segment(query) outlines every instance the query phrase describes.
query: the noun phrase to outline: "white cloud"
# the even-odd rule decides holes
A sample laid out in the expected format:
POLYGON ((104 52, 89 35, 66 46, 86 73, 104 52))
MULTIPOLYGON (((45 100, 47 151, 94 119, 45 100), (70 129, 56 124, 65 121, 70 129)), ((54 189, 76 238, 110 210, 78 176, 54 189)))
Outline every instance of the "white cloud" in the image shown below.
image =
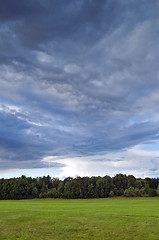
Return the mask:
POLYGON ((67 73, 73 73, 73 74, 77 73, 81 71, 81 67, 75 64, 66 64, 64 67, 64 71, 67 73))
POLYGON ((53 62, 53 57, 49 55, 44 52, 42 52, 38 51, 37 53, 36 51, 38 61, 39 61, 43 63, 49 63, 53 62))
POLYGON ((145 177, 149 176, 153 177, 157 177, 159 173, 159 151, 150 150, 148 151, 141 149, 144 147, 139 145, 130 149, 102 154, 98 155, 83 157, 67 157, 63 156, 55 157, 51 156, 47 157, 42 161, 49 163, 55 162, 66 165, 61 168, 61 173, 55 176, 57 177, 64 178, 69 176, 73 177, 80 176, 104 176, 106 175, 113 176, 118 173, 128 174, 126 175, 132 174, 137 177, 145 177))

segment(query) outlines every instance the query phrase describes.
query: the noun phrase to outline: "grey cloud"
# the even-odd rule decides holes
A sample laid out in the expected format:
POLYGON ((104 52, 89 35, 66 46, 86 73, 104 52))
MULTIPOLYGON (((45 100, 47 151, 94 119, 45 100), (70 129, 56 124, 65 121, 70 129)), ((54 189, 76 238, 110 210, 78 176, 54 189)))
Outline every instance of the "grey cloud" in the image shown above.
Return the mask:
POLYGON ((68 39, 72 38, 72 40, 77 42, 80 36, 80 41, 84 41, 85 43, 89 43, 97 41, 103 34, 103 32, 107 32, 111 28, 114 23, 115 16, 118 14, 120 17, 120 10, 118 1, 96 1, 69 1, 59 1, 29 1, 11 1, 9 0, 1 2, 1 19, 2 23, 8 23, 9 20, 9 26, 14 32, 18 37, 24 45, 37 48, 37 44, 44 43, 50 41, 59 41, 64 38, 68 39))
POLYGON ((2 0, 0 4, 0 21, 5 22, 10 21, 14 21, 21 20, 25 19, 26 16, 29 17, 32 15, 37 14, 42 10, 42 6, 41 1, 34 0, 32 1, 25 1, 15 0, 14 2, 10 0, 2 0))
POLYGON ((0 44, 1 51, 0 58, 0 100, 3 106, 19 106, 19 112, 15 110, 8 110, 4 107, 0 113, 1 152, 3 152, 4 159, 9 159, 6 164, 2 163, 6 169, 7 164, 13 167, 13 161, 17 167, 43 167, 42 159, 48 156, 92 156, 97 153, 113 152, 132 147, 158 138, 158 91, 159 87, 158 60, 159 47, 158 40, 158 5, 157 1, 102 1, 55 1, 7 1, 0 2, 1 39, 0 44), (19 163, 21 158, 24 164, 19 163))
MULTIPOLYGON (((89 34, 93 34, 92 36, 96 39, 96 35, 94 31, 98 27, 100 28, 102 21, 101 14, 104 10, 103 6, 106 5, 107 1, 101 1, 100 3, 96 1, 81 1, 77 2, 69 1, 67 3, 64 1, 60 2, 54 1, 48 1, 44 4, 44 11, 39 15, 35 14, 33 18, 27 18, 26 21, 16 25, 16 32, 24 44, 28 46, 35 46, 35 44, 42 43, 46 41, 58 41, 62 38, 70 39, 71 36, 77 42, 79 35, 82 40, 91 40, 86 36, 89 34), (36 28, 36 34, 34 29, 36 28)), ((110 13, 111 19, 112 17, 110 13)), ((108 16, 108 14, 105 15, 108 16)))

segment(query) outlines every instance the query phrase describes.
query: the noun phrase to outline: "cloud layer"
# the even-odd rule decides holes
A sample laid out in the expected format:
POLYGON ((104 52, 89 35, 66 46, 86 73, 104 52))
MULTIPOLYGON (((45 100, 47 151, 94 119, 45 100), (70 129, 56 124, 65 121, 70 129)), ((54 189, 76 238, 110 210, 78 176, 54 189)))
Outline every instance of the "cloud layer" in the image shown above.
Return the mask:
MULTIPOLYGON (((157 145, 159 136, 159 69, 158 65, 159 59, 159 33, 158 29, 159 23, 159 4, 157 0, 128 1, 124 0, 99 0, 61 1, 50 0, 42 1, 5 0, 0 2, 0 133, 0 170, 15 169, 24 169, 54 167, 62 170, 72 166, 78 166, 79 159, 82 159, 82 165, 86 168, 85 173, 79 169, 75 174, 86 174, 88 169, 92 169, 88 174, 103 174, 103 164, 98 160, 100 154, 103 162, 107 163, 107 156, 111 165, 111 169, 106 165, 105 174, 112 174, 122 170, 126 173, 135 172, 135 166, 141 168, 145 175, 156 176, 159 172, 158 165, 154 163, 159 155, 151 148, 153 144, 157 145), (148 147, 149 151, 142 152, 149 164, 145 164, 140 154, 132 153, 133 150, 143 145, 148 147), (117 169, 117 165, 113 165, 114 157, 118 160, 126 156, 127 165, 120 160, 121 168, 117 169), (95 171, 99 163, 99 171, 95 171), (131 167, 131 161, 136 164, 131 167)), ((62 175, 74 175, 73 170, 62 175)))

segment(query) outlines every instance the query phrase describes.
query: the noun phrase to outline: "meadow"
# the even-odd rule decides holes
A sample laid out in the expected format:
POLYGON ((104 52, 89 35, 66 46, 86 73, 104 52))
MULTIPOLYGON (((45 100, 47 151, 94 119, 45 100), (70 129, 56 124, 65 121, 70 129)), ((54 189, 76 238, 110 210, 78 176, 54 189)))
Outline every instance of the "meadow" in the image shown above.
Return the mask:
POLYGON ((109 240, 159 240, 159 198, 109 198, 105 199, 66 200, 60 199, 45 199, 23 200, 12 200, 0 201, 0 240, 13 240, 17 239, 22 240, 74 240, 82 239, 109 240))

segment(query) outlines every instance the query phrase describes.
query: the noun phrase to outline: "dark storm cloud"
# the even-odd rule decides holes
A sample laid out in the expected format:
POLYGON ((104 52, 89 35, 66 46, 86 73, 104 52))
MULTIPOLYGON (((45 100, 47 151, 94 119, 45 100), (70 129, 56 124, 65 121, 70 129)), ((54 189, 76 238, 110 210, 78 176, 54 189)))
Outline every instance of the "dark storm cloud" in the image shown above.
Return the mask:
MULTIPOLYGON (((9 34, 15 34, 19 41, 26 46, 34 48, 37 48, 39 44, 44 44, 48 42, 56 41, 63 43, 63 39, 68 40, 72 42, 83 42, 86 44, 95 43, 97 39, 98 39, 111 28, 113 24, 118 24, 115 18, 116 14, 119 14, 118 3, 115 1, 108 1, 104 0, 100 1, 95 0, 91 1, 66 1, 38 1, 12 1, 8 0, 1 2, 0 18, 2 26, 6 28, 7 26, 10 30, 9 34)), ((55 48, 58 52, 59 46, 55 44, 55 48)))
MULTIPOLYGON (((158 14, 159 6, 158 1, 141 0, 143 1, 105 0, 58 1, 52 0, 42 1, 5 0, 0 2, 0 117, 0 155, 1 169, 12 168, 35 168, 47 166, 47 162, 41 161, 49 156, 64 156, 68 157, 77 156, 82 156, 86 157, 105 152, 109 153, 131 148, 137 145, 157 140, 159 131, 158 124, 159 119, 158 106, 159 76, 158 72, 159 52, 159 37, 158 28, 159 18, 158 14)), ((52 166, 61 167, 60 163, 53 161, 52 166)))
MULTIPOLYGON (((19 25, 17 25, 17 31, 23 42, 27 44, 32 45, 46 41, 51 40, 55 40, 66 37, 67 38, 74 37, 76 38, 77 33, 81 35, 86 34, 90 31, 90 33, 94 31, 97 27, 101 25, 102 21, 102 17, 101 11, 103 11, 103 8, 107 1, 101 1, 100 3, 96 1, 65 1, 47 1, 46 3, 42 2, 43 8, 43 12, 42 10, 40 15, 39 12, 33 16, 33 19, 28 17, 29 15, 26 16, 26 21, 19 25), (34 29, 36 28, 36 34, 34 29), (29 37, 27 33, 30 33, 29 37), (25 28, 22 27, 25 26, 25 28)), ((94 33, 94 38, 96 35, 94 33)))
POLYGON ((31 5, 33 1, 23 1, 15 0, 14 2, 10 0, 3 0, 1 1, 0 16, 0 21, 2 22, 15 20, 23 18, 26 15, 30 15, 30 12, 32 12, 32 7, 31 5))

